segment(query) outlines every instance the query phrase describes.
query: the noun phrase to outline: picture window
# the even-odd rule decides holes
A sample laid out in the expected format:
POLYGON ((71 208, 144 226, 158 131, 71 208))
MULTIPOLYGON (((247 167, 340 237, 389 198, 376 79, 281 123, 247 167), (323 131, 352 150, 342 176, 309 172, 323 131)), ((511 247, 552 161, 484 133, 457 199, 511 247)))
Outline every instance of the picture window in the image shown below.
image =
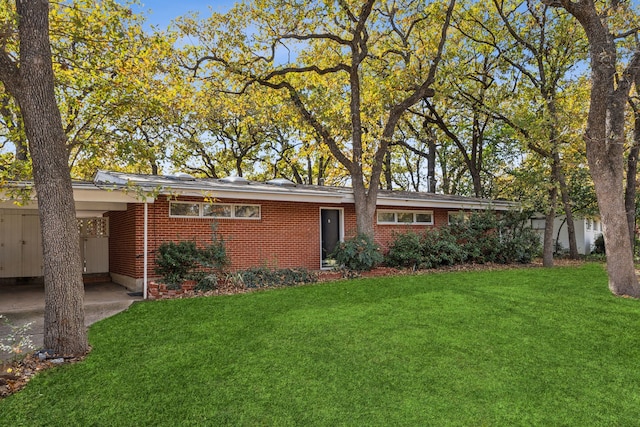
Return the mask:
POLYGON ((377 213, 377 224, 402 224, 429 225, 433 225, 433 212, 429 211, 402 211, 380 210, 377 213))
POLYGON ((170 217, 190 217, 230 219, 261 219, 261 205, 231 204, 214 204, 210 203, 170 202, 170 217))

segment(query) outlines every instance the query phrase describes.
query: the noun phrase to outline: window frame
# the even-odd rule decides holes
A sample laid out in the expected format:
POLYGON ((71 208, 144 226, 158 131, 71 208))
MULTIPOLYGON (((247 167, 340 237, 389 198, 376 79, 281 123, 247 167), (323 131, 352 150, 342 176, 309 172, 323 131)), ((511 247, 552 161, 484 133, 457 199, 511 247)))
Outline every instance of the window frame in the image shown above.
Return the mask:
POLYGON ((244 220, 261 220, 261 205, 257 204, 243 203, 216 203, 200 202, 178 201, 169 201, 169 218, 186 218, 215 219, 219 220, 223 219, 244 220), (176 215, 172 214, 172 205, 175 204, 198 205, 198 215, 176 215), (230 211, 230 216, 225 216, 205 215, 204 207, 206 205, 229 207, 230 211), (236 216, 236 207, 250 207, 257 208, 257 216, 252 217, 250 216, 236 216))
POLYGON ((376 214, 376 224, 381 225, 434 225, 434 212, 431 210, 406 210, 384 209, 377 209, 376 214), (393 214, 394 221, 380 221, 379 214, 393 214), (430 215, 430 222, 421 222, 417 221, 417 215, 430 215), (399 221, 400 215, 406 215, 411 214, 413 219, 412 222, 399 221))

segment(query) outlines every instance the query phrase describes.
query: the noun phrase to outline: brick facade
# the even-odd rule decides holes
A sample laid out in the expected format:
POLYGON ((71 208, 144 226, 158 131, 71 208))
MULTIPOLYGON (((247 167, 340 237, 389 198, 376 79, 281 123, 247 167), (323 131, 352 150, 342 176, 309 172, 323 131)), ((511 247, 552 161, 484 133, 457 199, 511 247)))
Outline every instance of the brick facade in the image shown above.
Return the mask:
MULTIPOLYGON (((167 241, 193 240, 203 245, 210 242, 213 223, 217 233, 224 238, 231 263, 231 269, 241 269, 256 266, 265 266, 281 268, 300 267, 315 270, 320 269, 320 208, 338 208, 342 210, 345 237, 354 236, 356 227, 354 204, 329 204, 302 202, 270 201, 245 199, 216 199, 215 203, 261 205, 261 219, 174 218, 169 216, 169 200, 162 195, 153 203, 148 203, 148 277, 155 277, 154 266, 155 253, 160 244, 167 241)), ((106 213, 110 220, 109 265, 112 274, 138 280, 143 277, 144 263, 143 235, 144 227, 144 204, 129 204, 126 211, 106 213)), ((376 225, 374 227, 377 242, 385 249, 395 233, 411 230, 420 231, 433 227, 425 225, 376 225)), ((432 209, 434 216, 434 226, 440 226, 448 223, 448 209, 432 209)), ((179 201, 203 202, 203 198, 179 197, 179 201)), ((407 211, 413 208, 386 206, 383 209, 407 211)))

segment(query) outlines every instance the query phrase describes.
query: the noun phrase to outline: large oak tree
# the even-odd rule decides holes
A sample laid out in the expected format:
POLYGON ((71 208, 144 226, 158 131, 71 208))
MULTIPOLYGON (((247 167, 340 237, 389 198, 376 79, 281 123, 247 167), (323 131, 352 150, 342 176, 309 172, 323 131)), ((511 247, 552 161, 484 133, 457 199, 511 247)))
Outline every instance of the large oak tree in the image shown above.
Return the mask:
POLYGON ((56 102, 49 35, 49 2, 45 0, 16 0, 15 14, 10 21, 4 21, 5 26, 0 34, 0 79, 6 91, 13 96, 20 108, 33 165, 33 173, 41 224, 44 255, 45 306, 44 345, 60 354, 76 355, 85 353, 89 347, 85 328, 83 302, 84 292, 76 216, 65 138, 60 112, 56 102), (6 48, 13 43, 18 43, 18 56, 12 56, 6 48))
POLYGON ((584 29, 589 42, 592 87, 587 125, 584 137, 590 172, 594 183, 602 221, 604 239, 607 250, 607 266, 609 278, 609 287, 613 294, 640 297, 640 288, 636 275, 624 200, 624 155, 625 113, 629 94, 640 66, 640 50, 630 51, 625 65, 619 51, 617 40, 637 33, 637 27, 619 33, 611 27, 625 12, 626 4, 618 0, 597 3, 599 7, 606 6, 602 9, 597 9, 595 0, 542 0, 543 3, 563 8, 573 15, 584 29))
POLYGON ((436 71, 441 58, 455 1, 426 3, 422 0, 384 1, 377 0, 355 1, 302 2, 269 0, 238 6, 224 16, 214 15, 204 24, 186 20, 181 25, 186 35, 199 40, 196 71, 210 78, 221 75, 221 90, 242 92, 251 85, 257 84, 281 91, 286 94, 308 126, 314 130, 336 159, 348 170, 354 195, 358 233, 372 234, 374 214, 384 161, 400 119, 410 107, 433 93, 436 71), (239 82, 234 88, 230 82, 239 82))

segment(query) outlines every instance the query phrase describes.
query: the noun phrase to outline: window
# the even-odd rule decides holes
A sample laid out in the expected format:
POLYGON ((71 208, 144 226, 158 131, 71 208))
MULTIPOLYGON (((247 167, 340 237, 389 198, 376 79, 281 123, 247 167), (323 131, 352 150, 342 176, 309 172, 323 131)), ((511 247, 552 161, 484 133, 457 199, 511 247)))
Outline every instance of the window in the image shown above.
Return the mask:
POLYGON ((220 218, 230 218, 232 215, 232 205, 206 204, 203 207, 203 216, 209 217, 220 218))
POLYGON ((592 228, 592 223, 591 219, 587 219, 586 222, 586 230, 591 230, 592 228))
POLYGON ((255 205, 234 205, 234 210, 235 208, 234 215, 237 218, 260 218, 260 207, 255 205))
POLYGON ((170 205, 170 216, 193 217, 198 217, 200 214, 200 204, 196 203, 182 203, 172 202, 170 205))
POLYGON ((257 219, 261 219, 261 205, 229 204, 219 204, 188 202, 170 202, 170 217, 189 217, 216 218, 257 219))
POLYGON ((378 223, 394 223, 395 221, 395 215, 393 212, 389 212, 379 211, 378 214, 378 223))
POLYGON ((459 222, 464 222, 469 220, 469 216, 470 216, 469 212, 461 211, 451 211, 449 212, 448 213, 448 224, 450 225, 459 222))
POLYGON ((377 215, 377 224, 408 224, 431 225, 433 224, 433 212, 429 211, 402 211, 378 210, 377 215))

